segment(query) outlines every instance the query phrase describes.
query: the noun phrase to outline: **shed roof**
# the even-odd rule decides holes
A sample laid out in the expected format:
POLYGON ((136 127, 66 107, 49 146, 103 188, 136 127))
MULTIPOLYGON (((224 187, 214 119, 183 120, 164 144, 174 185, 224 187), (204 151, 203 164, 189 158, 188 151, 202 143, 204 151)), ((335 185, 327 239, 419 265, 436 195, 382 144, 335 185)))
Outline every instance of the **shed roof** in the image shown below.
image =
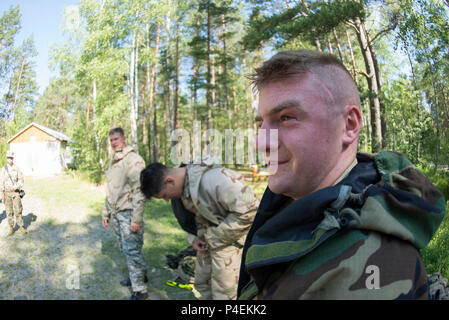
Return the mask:
POLYGON ((64 134, 51 129, 33 122, 21 130, 15 135, 7 141, 8 144, 21 134, 27 130, 31 127, 34 126, 59 140, 64 141, 75 143, 77 142, 73 140, 64 134))

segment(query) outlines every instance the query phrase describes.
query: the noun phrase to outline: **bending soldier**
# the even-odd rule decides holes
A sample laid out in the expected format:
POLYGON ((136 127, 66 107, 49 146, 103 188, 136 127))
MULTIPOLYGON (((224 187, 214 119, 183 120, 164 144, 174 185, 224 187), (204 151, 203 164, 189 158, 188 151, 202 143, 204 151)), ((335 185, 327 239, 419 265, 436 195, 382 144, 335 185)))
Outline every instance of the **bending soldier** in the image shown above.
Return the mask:
POLYGON ((207 164, 206 158, 202 164, 191 164, 177 168, 169 168, 159 163, 154 163, 148 166, 141 174, 141 189, 147 198, 153 197, 166 200, 181 199, 183 206, 189 211, 194 213, 197 226, 197 236, 193 242, 193 247, 197 252, 197 257, 195 265, 195 289, 201 293, 201 299, 227 300, 236 299, 238 279, 243 244, 257 208, 257 201, 251 188, 244 185, 242 176, 236 172, 211 163, 207 164))

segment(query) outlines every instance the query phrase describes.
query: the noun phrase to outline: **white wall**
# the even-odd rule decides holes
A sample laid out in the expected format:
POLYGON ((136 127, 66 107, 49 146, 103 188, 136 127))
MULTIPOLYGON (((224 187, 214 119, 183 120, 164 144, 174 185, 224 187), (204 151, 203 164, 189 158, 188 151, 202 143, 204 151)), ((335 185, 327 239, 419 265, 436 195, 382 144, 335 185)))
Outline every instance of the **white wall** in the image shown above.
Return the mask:
POLYGON ((60 142, 58 141, 51 142, 39 142, 17 143, 11 143, 10 148, 14 153, 14 163, 20 168, 24 175, 39 176, 47 176, 61 173, 64 166, 61 159, 60 142))

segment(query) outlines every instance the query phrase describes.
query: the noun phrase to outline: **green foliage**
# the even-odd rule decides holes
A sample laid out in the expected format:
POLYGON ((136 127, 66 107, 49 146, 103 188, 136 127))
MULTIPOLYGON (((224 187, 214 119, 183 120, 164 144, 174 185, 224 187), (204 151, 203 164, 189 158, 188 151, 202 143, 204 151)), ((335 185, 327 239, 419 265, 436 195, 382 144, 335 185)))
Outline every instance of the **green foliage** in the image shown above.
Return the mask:
MULTIPOLYGON (((426 270, 428 274, 439 272, 446 278, 449 276, 449 219, 448 215, 446 215, 436 233, 434 237, 428 245, 428 246, 421 250, 422 257, 426 266, 426 270)), ((448 210, 449 208, 445 209, 448 210)))
POLYGON ((4 12, 0 19, 0 44, 1 42, 0 51, 0 79, 3 82, 7 74, 11 68, 10 61, 10 55, 14 49, 14 45, 15 37, 19 31, 21 27, 20 22, 21 15, 19 6, 18 5, 14 7, 11 7, 8 11, 4 12))
POLYGON ((449 277, 449 215, 447 214, 449 211, 449 171, 445 170, 436 170, 430 167, 419 168, 437 187, 443 194, 446 200, 446 215, 436 233, 434 237, 428 245, 428 246, 421 251, 426 267, 428 273, 441 272, 444 277, 449 277))
POLYGON ((448 96, 445 92, 447 87, 447 81, 449 74, 449 54, 447 50, 449 43, 449 26, 447 9, 439 1, 405 0, 401 3, 410 9, 399 12, 396 33, 397 44, 400 44, 410 59, 414 58, 417 63, 412 66, 414 89, 419 91, 425 98, 420 98, 418 102, 424 100, 432 121, 432 130, 433 139, 428 139, 425 144, 427 149, 425 153, 427 161, 437 163, 449 163, 449 146, 447 142, 449 138, 449 109, 448 96))
POLYGON ((447 201, 449 200, 449 170, 447 169, 435 169, 434 167, 428 166, 421 166, 420 169, 432 182, 443 194, 447 201))
POLYGON ((22 44, 17 45, 15 39, 21 27, 21 16, 19 6, 15 6, 4 12, 0 18, 0 164, 5 164, 5 153, 9 148, 7 141, 33 120, 30 111, 33 107, 37 87, 35 81, 35 66, 32 59, 36 54, 34 46, 34 42, 32 38, 28 38, 22 44))
MULTIPOLYGON (((311 12, 309 16, 293 19, 291 23, 284 24, 280 24, 279 31, 288 40, 296 37, 300 34, 307 34, 311 39, 330 32, 337 27, 343 22, 359 18, 364 19, 366 15, 365 10, 365 5, 364 1, 322 1, 315 1, 310 9, 311 12)), ((298 11, 294 14, 297 15, 298 11)))
POLYGON ((328 33, 338 26, 342 23, 358 17, 362 19, 366 16, 364 1, 313 1, 310 8, 305 8, 303 2, 297 4, 295 7, 286 9, 276 14, 263 14, 259 7, 255 7, 250 16, 247 33, 242 41, 250 48, 257 48, 261 46, 263 42, 273 38, 277 40, 278 46, 291 41, 299 37, 311 40, 328 33))
POLYGON ((431 160, 428 155, 434 153, 427 147, 434 144, 434 140, 435 136, 432 124, 431 114, 423 107, 420 104, 418 91, 411 90, 412 84, 408 79, 401 78, 394 81, 390 84, 384 87, 385 114, 387 125, 387 132, 390 132, 386 137, 386 141, 387 149, 395 150, 402 153, 406 154, 413 163, 419 163, 431 160))

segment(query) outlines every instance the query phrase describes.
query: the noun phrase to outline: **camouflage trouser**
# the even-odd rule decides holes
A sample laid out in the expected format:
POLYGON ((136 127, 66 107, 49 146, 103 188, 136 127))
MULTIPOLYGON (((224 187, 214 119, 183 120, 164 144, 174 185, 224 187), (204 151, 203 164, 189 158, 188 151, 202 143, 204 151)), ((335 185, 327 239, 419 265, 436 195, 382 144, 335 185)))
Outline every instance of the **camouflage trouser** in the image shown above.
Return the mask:
POLYGON ((237 295, 237 288, 241 261, 242 249, 231 245, 221 248, 213 250, 209 250, 205 253, 197 253, 197 257, 195 267, 195 280, 194 285, 196 290, 200 292, 202 300, 235 300, 237 295))
POLYGON ((22 205, 20 196, 16 193, 7 193, 5 199, 5 208, 7 216, 7 219, 10 226, 14 226, 14 218, 18 226, 23 226, 22 211, 22 205))
POLYGON ((126 211, 121 211, 111 217, 111 224, 118 241, 120 249, 124 254, 126 258, 127 264, 133 292, 147 292, 147 287, 144 282, 144 277, 147 271, 146 266, 142 252, 143 242, 143 229, 137 232, 130 232, 131 214, 132 210, 124 210, 126 211))

